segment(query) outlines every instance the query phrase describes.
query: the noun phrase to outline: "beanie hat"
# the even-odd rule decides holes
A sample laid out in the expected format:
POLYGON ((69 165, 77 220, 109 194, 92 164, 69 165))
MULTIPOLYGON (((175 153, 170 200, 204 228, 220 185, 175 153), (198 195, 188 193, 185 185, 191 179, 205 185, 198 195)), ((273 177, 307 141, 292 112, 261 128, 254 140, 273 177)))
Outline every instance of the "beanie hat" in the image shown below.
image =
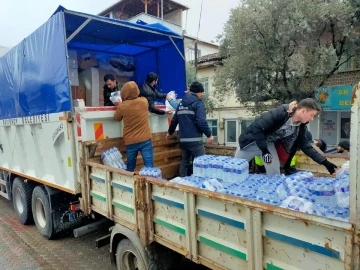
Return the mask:
POLYGON ((350 147, 349 141, 341 141, 338 143, 338 147, 339 146, 348 151, 349 151, 350 147))
POLYGON ((199 93, 204 92, 204 88, 202 84, 199 82, 193 82, 190 86, 190 91, 194 93, 199 93))

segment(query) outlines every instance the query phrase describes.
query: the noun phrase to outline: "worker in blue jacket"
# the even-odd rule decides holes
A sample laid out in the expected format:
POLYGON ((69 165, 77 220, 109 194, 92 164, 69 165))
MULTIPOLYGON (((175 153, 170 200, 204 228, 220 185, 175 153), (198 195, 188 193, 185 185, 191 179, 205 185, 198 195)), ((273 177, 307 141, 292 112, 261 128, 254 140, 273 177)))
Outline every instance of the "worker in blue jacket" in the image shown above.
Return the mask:
POLYGON ((190 92, 185 94, 176 111, 168 130, 167 139, 174 133, 177 126, 179 123, 179 130, 180 144, 182 151, 182 158, 180 166, 180 177, 186 176, 191 159, 205 154, 205 151, 203 141, 203 133, 208 138, 207 143, 213 143, 214 139, 211 133, 211 131, 206 120, 206 114, 204 104, 201 99, 204 97, 204 86, 199 82, 193 82, 190 87, 190 92))

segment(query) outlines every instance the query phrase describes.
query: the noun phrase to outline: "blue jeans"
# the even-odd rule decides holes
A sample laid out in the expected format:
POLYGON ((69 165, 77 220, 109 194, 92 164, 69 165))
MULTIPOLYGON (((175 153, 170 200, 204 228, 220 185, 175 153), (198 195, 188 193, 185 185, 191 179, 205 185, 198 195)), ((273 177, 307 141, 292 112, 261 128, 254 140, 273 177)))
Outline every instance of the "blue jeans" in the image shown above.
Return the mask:
POLYGON ((143 142, 127 145, 126 144, 127 162, 127 170, 131 172, 133 172, 136 167, 136 161, 138 153, 140 150, 143 160, 144 166, 147 167, 154 167, 153 156, 153 152, 152 141, 148 140, 143 142))

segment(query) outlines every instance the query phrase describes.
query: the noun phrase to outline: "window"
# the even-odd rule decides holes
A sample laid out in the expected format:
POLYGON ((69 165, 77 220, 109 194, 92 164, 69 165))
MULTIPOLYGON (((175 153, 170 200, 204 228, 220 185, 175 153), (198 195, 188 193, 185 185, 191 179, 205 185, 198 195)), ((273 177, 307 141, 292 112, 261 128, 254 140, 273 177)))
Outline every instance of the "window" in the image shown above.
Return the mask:
POLYGON ((349 112, 341 112, 341 123, 340 139, 343 140, 343 139, 348 140, 350 139, 350 118, 351 116, 349 112))
MULTIPOLYGON (((208 119, 210 120, 206 120, 208 124, 214 138, 214 142, 217 143, 218 141, 218 137, 216 136, 218 136, 217 132, 218 134, 218 129, 217 120, 215 119, 208 119)), ((206 142, 206 136, 204 136, 204 142, 206 142)))
POLYGON ((202 82, 203 88, 204 86, 205 95, 208 96, 209 94, 209 78, 207 77, 203 78, 199 78, 198 80, 201 84, 202 82))
POLYGON ((237 145, 238 138, 239 134, 238 129, 238 122, 235 118, 234 120, 225 120, 225 144, 228 145, 237 145))
MULTIPOLYGON (((187 57, 187 61, 194 61, 195 59, 195 48, 190 47, 188 48, 187 57)), ((197 52, 197 56, 198 58, 201 57, 201 50, 198 49, 197 52)))
POLYGON ((255 120, 242 120, 240 125, 241 127, 240 132, 244 132, 254 121, 255 120))

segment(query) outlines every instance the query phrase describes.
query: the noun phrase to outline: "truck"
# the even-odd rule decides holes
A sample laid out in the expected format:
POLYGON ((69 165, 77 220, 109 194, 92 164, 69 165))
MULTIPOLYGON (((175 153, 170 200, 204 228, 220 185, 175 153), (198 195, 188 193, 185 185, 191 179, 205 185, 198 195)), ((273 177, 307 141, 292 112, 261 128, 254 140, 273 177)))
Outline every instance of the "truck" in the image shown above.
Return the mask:
MULTIPOLYGON (((67 54, 68 49, 86 50, 134 55, 135 71, 134 80, 141 83, 147 72, 156 70, 160 76, 160 86, 164 89, 174 88, 180 95, 185 88, 185 71, 183 38, 159 25, 142 25, 66 10, 60 6, 50 19, 30 36, 0 59, 0 80, 2 87, 0 91, 0 195, 12 201, 21 224, 31 224, 33 220, 40 234, 51 240, 61 230, 88 228, 89 219, 99 217, 111 223, 111 232, 108 237, 111 260, 118 269, 171 269, 172 254, 180 255, 194 262, 212 269, 348 269, 360 269, 359 214, 359 172, 358 145, 360 103, 358 89, 354 96, 351 116, 350 187, 350 222, 345 222, 312 215, 210 191, 191 187, 137 174, 143 163, 141 157, 137 158, 137 167, 134 173, 103 165, 101 161, 101 154, 115 145, 125 156, 122 123, 113 122, 115 107, 87 107, 81 99, 72 103, 71 98, 67 54)), ((163 177, 169 179, 177 176, 181 154, 177 138, 165 139, 169 120, 167 116, 149 114, 149 121, 152 132, 155 166, 161 168, 163 177)), ((324 173, 320 167, 312 164, 304 157, 299 157, 299 167, 317 173, 324 173)), ((340 166, 345 160, 338 157, 328 157, 340 166)))

